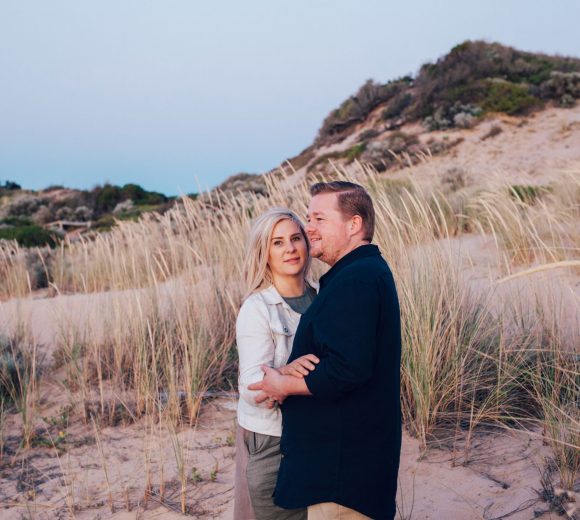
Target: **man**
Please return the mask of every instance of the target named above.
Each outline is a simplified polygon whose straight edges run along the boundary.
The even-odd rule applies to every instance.
[[[308,507],[308,519],[394,519],[401,438],[400,399],[400,317],[397,293],[391,272],[376,246],[370,244],[373,237],[375,217],[372,201],[363,187],[349,182],[336,181],[312,185],[306,229],[311,246],[311,255],[332,267],[321,279],[319,295],[301,318],[288,364],[305,354],[315,354],[320,360],[315,369],[303,378],[282,375],[274,369],[263,366],[264,379],[249,388],[262,391],[257,400],[276,400],[282,403],[283,422],[281,448],[283,455],[274,496],[275,504],[285,508]]]

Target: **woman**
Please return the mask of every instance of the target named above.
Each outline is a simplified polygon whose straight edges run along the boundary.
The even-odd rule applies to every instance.
[[[284,510],[274,505],[272,498],[280,461],[281,413],[275,403],[256,404],[255,399],[257,392],[248,390],[247,386],[262,379],[261,364],[277,368],[284,374],[302,377],[315,368],[318,359],[313,355],[304,356],[286,365],[300,318],[316,295],[316,290],[306,280],[310,264],[309,247],[303,225],[293,212],[283,208],[272,208],[254,222],[250,232],[245,258],[244,275],[246,286],[246,295],[236,323],[237,343],[239,358],[239,384],[238,425],[236,445],[236,479],[234,520],[263,519],[306,520],[306,509]]]

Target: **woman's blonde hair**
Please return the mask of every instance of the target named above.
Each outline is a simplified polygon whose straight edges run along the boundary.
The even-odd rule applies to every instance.
[[[310,245],[307,239],[304,226],[298,217],[290,210],[286,208],[276,207],[268,210],[254,221],[249,233],[246,247],[244,264],[245,298],[258,290],[268,287],[273,283],[272,273],[268,265],[269,249],[274,227],[283,220],[291,220],[297,224],[306,242],[308,257],[304,272],[305,279],[310,267]]]

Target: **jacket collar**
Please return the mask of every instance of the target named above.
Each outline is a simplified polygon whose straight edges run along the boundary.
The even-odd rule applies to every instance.
[[[274,286],[275,285],[270,285],[269,287],[261,291],[263,297],[267,304],[275,305],[285,303],[283,299]]]
[[[338,260],[331,269],[320,278],[320,287],[322,288],[330,282],[338,273],[351,264],[361,259],[369,257],[378,256],[381,254],[378,246],[371,244],[366,244],[358,247],[353,250]]]

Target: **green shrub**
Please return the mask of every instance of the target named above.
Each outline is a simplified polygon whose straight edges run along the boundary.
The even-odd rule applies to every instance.
[[[359,158],[366,148],[366,144],[364,143],[359,143],[348,149],[345,153],[345,159],[346,157],[348,163],[350,163]]]
[[[540,104],[540,100],[534,96],[530,95],[527,87],[522,86],[502,81],[490,81],[486,97],[482,103],[483,109],[487,112],[503,112],[510,115],[514,115],[523,113],[531,108]]]
[[[408,153],[410,157],[421,149],[421,144],[416,135],[408,134],[401,131],[392,131],[386,139],[369,142],[360,158],[362,162],[370,164],[379,172],[383,172],[397,162],[397,160],[394,154]]]
[[[20,246],[27,247],[37,247],[44,246],[55,247],[58,242],[58,235],[39,226],[35,225],[28,225],[24,226],[0,228],[0,239],[12,240],[16,240]]]
[[[13,191],[20,190],[22,189],[20,185],[15,182],[7,180],[0,184],[0,191],[4,190],[7,191]]]
[[[387,108],[383,112],[381,117],[385,120],[398,117],[403,113],[403,111],[411,105],[413,101],[413,97],[410,93],[406,92],[401,92],[388,104]]]
[[[62,185],[58,184],[52,184],[54,185],[50,185],[42,190],[41,189],[41,193],[48,193],[52,191],[56,191],[61,190],[66,188]]]
[[[413,80],[409,76],[382,85],[371,80],[367,80],[354,96],[352,96],[345,101],[324,120],[316,142],[324,142],[330,137],[341,134],[344,130],[362,121],[378,106],[394,97],[410,85]]]
[[[11,226],[27,226],[32,225],[32,221],[30,218],[23,216],[8,216],[1,220],[1,223]]]
[[[137,205],[151,205],[163,203],[167,201],[167,197],[161,193],[148,191],[136,184],[125,184],[121,189],[121,193],[124,199],[130,199]]]
[[[570,108],[574,107],[576,102],[574,98],[569,94],[564,94],[560,100],[560,106],[563,108]]]
[[[0,401],[3,402],[11,399],[14,389],[18,387],[18,372],[17,365],[19,362],[18,358],[13,354],[11,340],[4,336],[0,336]]]
[[[120,220],[131,220],[136,221],[140,218],[142,214],[149,212],[158,211],[161,209],[162,205],[147,205],[141,204],[120,212],[115,216]]]
[[[95,198],[95,210],[99,213],[103,213],[112,211],[118,203],[126,198],[121,190],[118,186],[114,186],[110,184],[106,184],[103,186],[98,186],[93,189],[93,194]]]
[[[545,186],[523,185],[512,185],[509,189],[509,193],[512,198],[526,204],[534,204],[537,200],[539,198],[550,191],[550,188]]]
[[[0,335],[0,401],[5,402],[12,402],[20,396],[26,390],[24,387],[29,384],[30,379],[35,374],[32,366],[33,360],[28,353],[28,349],[23,346],[21,338]]]
[[[580,73],[576,72],[565,73],[557,71],[551,73],[550,78],[542,83],[539,90],[542,97],[546,99],[561,99],[565,96],[575,99],[580,98]]]
[[[92,229],[99,231],[107,231],[116,225],[115,218],[111,215],[104,215],[95,221]]]
[[[463,104],[457,101],[452,105],[441,106],[430,116],[426,117],[423,121],[424,126],[430,131],[443,130],[454,127],[465,128],[470,128],[474,124],[476,119],[484,113],[479,106],[468,104]]]

